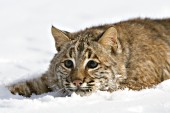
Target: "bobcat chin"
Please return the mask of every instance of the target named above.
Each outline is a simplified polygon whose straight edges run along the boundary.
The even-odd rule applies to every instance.
[[[134,19],[114,24],[110,24],[93,27],[77,32],[71,33],[64,31],[62,31],[52,26],[52,34],[55,41],[56,49],[58,52],[54,57],[51,62],[48,70],[39,78],[34,79],[23,82],[21,82],[8,86],[9,90],[14,94],[18,93],[18,94],[29,97],[33,94],[40,94],[52,91],[58,93],[59,93],[63,96],[71,95],[74,92],[82,96],[89,95],[94,92],[98,90],[103,91],[107,91],[112,92],[118,89],[128,88],[134,90],[140,90],[145,88],[149,88],[165,80],[170,78],[170,19]]]

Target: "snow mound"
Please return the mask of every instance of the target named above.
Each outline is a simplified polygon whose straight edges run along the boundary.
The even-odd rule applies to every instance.
[[[52,96],[56,93],[51,93],[40,95],[34,95],[30,98],[26,98],[18,95],[12,95],[5,87],[1,86],[0,89],[1,94],[0,95],[0,112],[5,113],[5,112],[10,113],[28,113],[32,112],[51,113],[57,112],[62,113],[96,113],[116,112],[123,113],[147,113],[145,112],[154,113],[169,113],[170,109],[170,80],[166,80],[154,88],[141,90],[142,91],[136,91],[128,90],[128,89],[116,91],[112,93],[99,91],[89,96],[84,97],[80,97],[79,95],[74,94],[70,97],[56,97]]]

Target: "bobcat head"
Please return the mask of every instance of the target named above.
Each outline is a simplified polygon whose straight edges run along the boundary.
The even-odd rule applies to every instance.
[[[57,80],[58,85],[60,88],[64,88],[66,91],[70,92],[74,92],[82,96],[85,95],[91,94],[93,92],[97,90],[106,91],[112,91],[118,88],[119,84],[119,82],[126,78],[126,71],[124,63],[122,56],[122,49],[119,41],[117,38],[117,30],[113,27],[111,27],[106,30],[102,30],[98,32],[100,30],[95,30],[88,32],[88,30],[86,31],[81,31],[76,33],[72,33],[64,32],[54,27],[52,27],[52,34],[55,40],[55,42],[56,48],[58,52],[54,57],[51,63],[52,72]]]

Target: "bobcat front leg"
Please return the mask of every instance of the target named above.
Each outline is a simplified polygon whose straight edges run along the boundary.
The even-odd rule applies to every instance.
[[[44,76],[38,78],[23,82],[21,82],[8,86],[8,87],[12,94],[15,94],[19,93],[17,94],[24,96],[29,97],[33,94],[38,94],[36,95],[46,93],[51,91],[50,87],[49,89],[46,83],[47,79],[46,81],[46,74],[42,75]]]

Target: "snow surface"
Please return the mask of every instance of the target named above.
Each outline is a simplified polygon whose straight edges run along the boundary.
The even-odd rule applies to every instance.
[[[58,28],[72,32],[73,31],[79,30],[89,26],[117,22],[131,18],[138,17],[142,17],[161,18],[170,17],[170,0],[96,0],[26,0],[0,0],[0,76],[0,113],[51,113],[126,113],[170,113],[170,80],[165,81],[154,88],[140,91],[129,91],[128,89],[111,93],[103,92],[98,92],[86,97],[81,97],[75,94],[70,97],[53,97],[53,93],[44,94],[38,96],[34,94],[31,98],[27,98],[17,95],[12,95],[4,86],[13,82],[34,77],[40,76],[48,67],[50,60],[56,52],[54,46],[54,42],[50,32],[50,29],[52,24]]]

